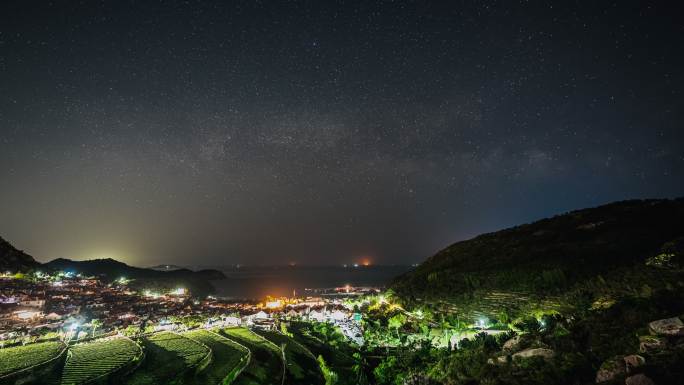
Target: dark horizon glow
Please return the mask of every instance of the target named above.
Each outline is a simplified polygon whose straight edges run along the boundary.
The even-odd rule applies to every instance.
[[[159,265],[297,264],[336,265],[345,263],[412,264],[457,240],[570,210],[624,199],[684,196],[684,56],[682,23],[666,4],[640,2],[531,4],[494,3],[354,2],[332,5],[327,2],[157,2],[107,1],[97,3],[4,1],[0,11],[0,236],[44,262],[57,257],[84,259],[111,257],[137,266]]]

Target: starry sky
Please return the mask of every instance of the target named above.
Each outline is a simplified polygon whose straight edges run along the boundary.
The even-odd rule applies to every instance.
[[[633,1],[540,2],[306,1],[4,1],[0,5],[0,235],[43,262],[59,256],[80,259],[110,257],[143,267],[164,262],[186,265],[257,264],[340,264],[368,258],[375,264],[405,264],[418,262],[454,241],[569,210],[630,198],[684,196],[684,27],[679,12],[663,2]]]

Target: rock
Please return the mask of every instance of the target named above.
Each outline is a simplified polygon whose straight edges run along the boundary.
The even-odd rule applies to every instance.
[[[529,348],[517,353],[513,354],[513,359],[524,359],[534,357],[541,357],[544,359],[548,359],[552,358],[556,353],[552,350],[544,348]]]
[[[666,347],[666,340],[660,337],[652,336],[643,336],[639,337],[640,342],[639,347],[640,352],[647,353],[661,350]]]
[[[649,323],[649,329],[653,334],[667,336],[684,336],[684,323],[677,317],[670,318],[653,321]]]
[[[504,355],[488,359],[487,363],[494,365],[499,365],[504,364],[508,362],[510,356]]]
[[[634,355],[629,355],[624,357],[624,361],[626,365],[626,369],[628,373],[632,373],[634,369],[643,366],[645,363],[645,358],[639,355],[633,354]]]
[[[432,384],[430,380],[426,375],[422,374],[412,374],[405,379],[403,383],[405,385],[427,385]]]
[[[637,374],[632,376],[631,376],[626,379],[625,382],[626,385],[655,385],[653,381],[650,378],[643,374]]]
[[[511,352],[519,349],[520,343],[520,335],[516,335],[504,343],[502,349],[504,351]]]
[[[600,367],[596,375],[595,383],[600,383],[609,381],[613,381],[620,378],[624,377],[626,374],[626,367],[625,362],[623,358],[619,356],[610,359],[605,361]]]

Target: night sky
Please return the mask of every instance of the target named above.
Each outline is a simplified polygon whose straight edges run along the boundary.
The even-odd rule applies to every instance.
[[[414,2],[106,1],[19,1],[0,3],[0,235],[43,262],[57,257],[84,258],[110,257],[141,266],[164,262],[188,265],[253,264],[333,264],[353,262],[367,256],[376,264],[415,263],[457,240],[570,210],[628,198],[684,196],[684,29],[680,11],[659,2],[560,1],[553,5],[536,2]]]

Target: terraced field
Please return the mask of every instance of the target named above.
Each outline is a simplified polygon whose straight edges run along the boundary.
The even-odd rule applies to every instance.
[[[325,382],[315,356],[306,348],[289,337],[276,332],[266,331],[254,331],[257,333],[275,344],[275,345],[284,347],[286,363],[286,376],[285,383],[290,384],[305,385],[324,384]]]
[[[308,349],[287,336],[274,332],[263,332],[259,335],[245,328],[229,328],[215,332],[204,330],[195,330],[180,334],[165,332],[152,335],[141,340],[144,349],[128,338],[111,338],[73,345],[69,349],[64,367],[60,366],[49,377],[31,378],[27,377],[19,380],[35,383],[58,385],[77,385],[96,382],[114,382],[118,384],[141,385],[163,384],[167,385],[234,384],[240,385],[323,384],[324,380],[314,356]],[[0,377],[34,365],[40,364],[58,356],[66,347],[60,342],[46,342],[19,347],[0,349]],[[126,375],[136,364],[140,365],[131,373]]]
[[[349,349],[349,346],[345,344],[339,344],[335,345],[326,343],[316,336],[311,331],[311,324],[307,322],[294,322],[293,320],[287,330],[292,333],[294,339],[310,351],[315,356],[322,356],[325,360],[327,364],[338,376],[338,385],[356,385],[357,377],[352,369],[355,363],[353,358],[354,350]],[[340,336],[342,339],[346,337]]]
[[[70,347],[66,363],[62,374],[61,385],[70,385],[83,384],[98,378],[104,377],[136,359],[141,358],[142,352],[139,346],[128,338],[114,338],[79,344]]]
[[[220,331],[220,333],[248,348],[251,352],[251,359],[249,364],[232,384],[236,385],[258,385],[269,384],[278,385],[282,384],[283,365],[280,348],[262,337],[244,328],[228,328]]]
[[[143,339],[146,356],[141,366],[124,382],[131,385],[156,384],[182,384],[184,375],[196,367],[211,352],[207,347],[193,340],[175,333],[167,332],[162,332]]]
[[[50,342],[37,343],[24,346],[12,347],[0,349],[0,377],[4,376],[29,367],[40,364],[58,356],[61,351],[66,347],[61,342],[53,341]]]
[[[246,348],[220,335],[210,331],[204,330],[194,330],[182,334],[184,336],[199,342],[207,346],[211,349],[213,354],[211,363],[195,377],[187,382],[199,385],[212,384],[231,383],[240,372],[250,361],[250,351]]]

